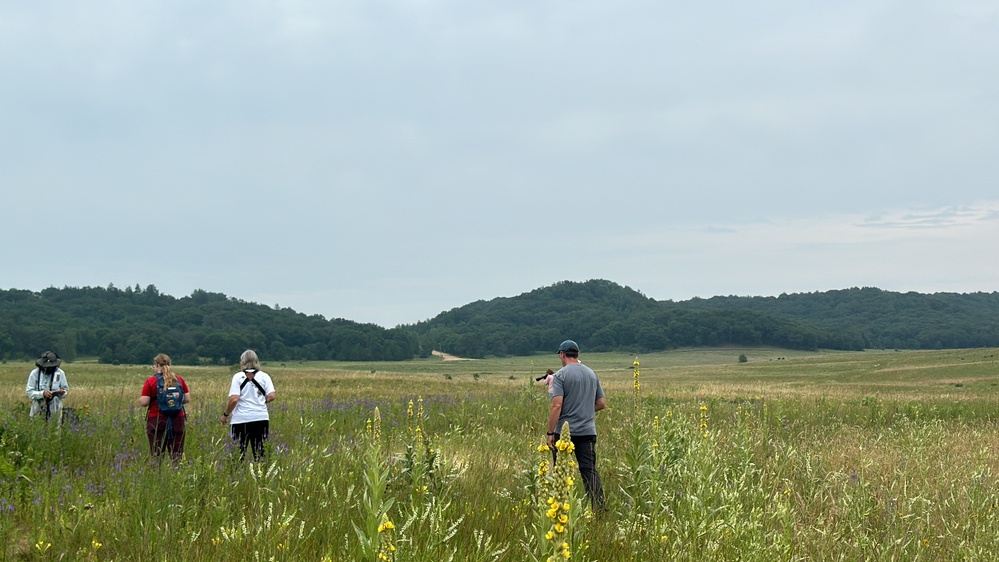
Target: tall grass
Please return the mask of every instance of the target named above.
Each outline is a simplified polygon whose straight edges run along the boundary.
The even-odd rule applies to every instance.
[[[993,350],[811,354],[755,349],[712,349],[642,356],[640,380],[634,357],[615,353],[582,357],[602,377],[610,408],[598,414],[598,466],[605,484],[608,512],[589,513],[579,487],[555,490],[554,470],[539,447],[544,437],[547,402],[544,390],[531,384],[539,358],[444,362],[264,365],[275,379],[279,400],[273,404],[267,463],[240,463],[219,420],[231,372],[226,368],[177,368],[193,390],[185,457],[179,466],[150,460],[137,398],[147,373],[145,368],[77,363],[65,365],[72,391],[66,403],[78,417],[59,428],[28,419],[23,389],[31,365],[0,364],[0,534],[6,538],[0,560],[392,560],[405,561],[570,559],[575,560],[992,560],[999,544],[999,456],[999,390]],[[551,532],[564,515],[563,532]]]

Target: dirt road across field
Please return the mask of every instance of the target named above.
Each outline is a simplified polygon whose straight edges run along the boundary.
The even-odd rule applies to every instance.
[[[440,351],[435,350],[431,351],[433,356],[441,357],[445,361],[464,361],[470,359],[454,356]]]

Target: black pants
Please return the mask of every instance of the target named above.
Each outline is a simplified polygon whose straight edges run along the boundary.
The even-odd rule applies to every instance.
[[[268,436],[269,424],[269,420],[262,420],[243,423],[230,424],[231,438],[238,441],[240,453],[240,460],[244,460],[248,444],[252,451],[254,461],[261,461],[264,457],[264,443]]]
[[[597,438],[594,434],[586,436],[571,436],[570,440],[574,446],[574,452],[587,495],[590,499],[592,508],[596,511],[604,508],[604,495],[600,476],[596,468],[596,456],[595,447]],[[553,450],[553,462],[557,462],[557,451]],[[555,433],[555,441],[559,441],[560,435]]]

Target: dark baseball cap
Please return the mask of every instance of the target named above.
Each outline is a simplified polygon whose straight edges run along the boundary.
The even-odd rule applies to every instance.
[[[572,351],[578,352],[579,350],[578,346],[575,341],[571,340],[564,340],[560,345],[556,353],[559,354],[563,352]]]

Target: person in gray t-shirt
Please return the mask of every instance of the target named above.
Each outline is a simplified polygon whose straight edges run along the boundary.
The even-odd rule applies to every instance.
[[[551,390],[551,404],[548,419],[546,441],[557,463],[555,443],[560,437],[559,432],[564,423],[568,422],[571,440],[574,446],[576,458],[585,487],[594,509],[603,508],[604,498],[600,476],[596,468],[595,446],[597,434],[595,422],[595,414],[606,407],[606,400],[599,379],[593,370],[578,361],[579,346],[572,340],[566,340],[559,346],[558,353],[563,367],[553,375]]]

